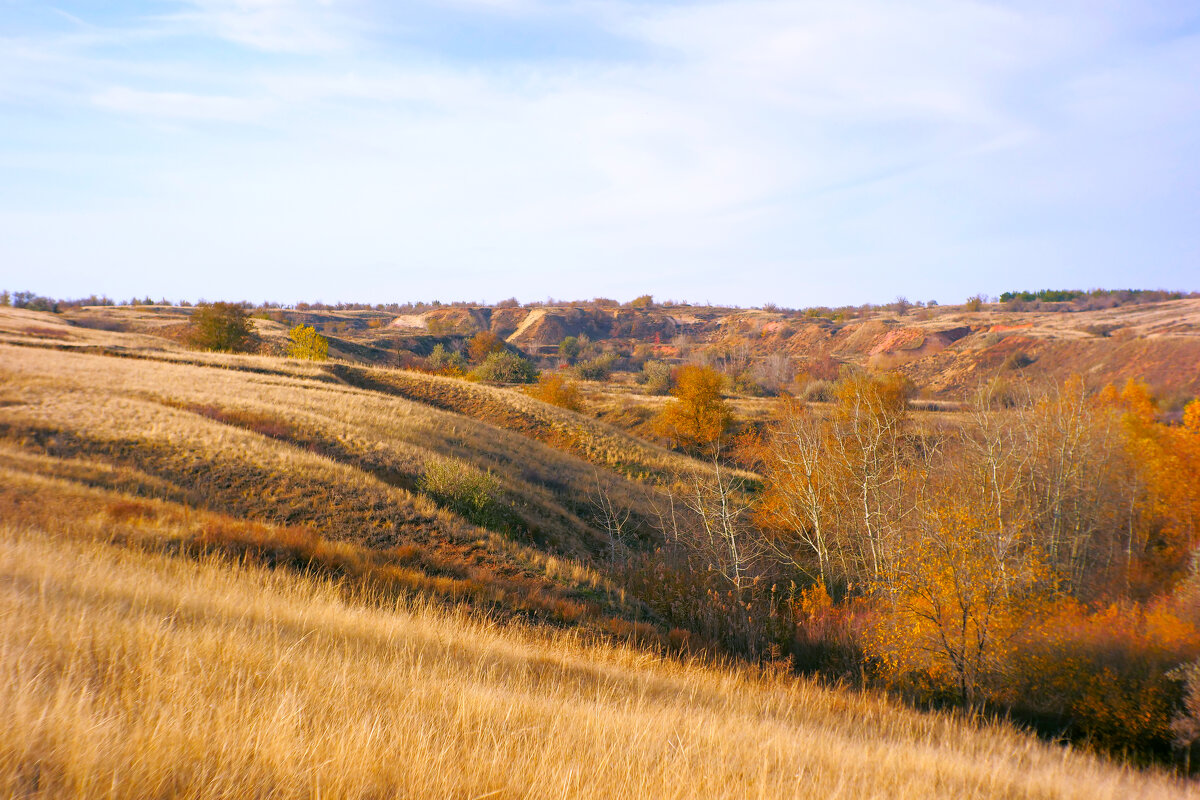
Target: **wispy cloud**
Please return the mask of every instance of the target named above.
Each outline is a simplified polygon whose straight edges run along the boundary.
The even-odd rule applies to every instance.
[[[1194,12],[1172,3],[1041,4],[924,0],[904,5],[868,0],[829,5],[762,0],[651,3],[490,0],[294,2],[286,0],[191,0],[163,13],[161,6],[128,6],[80,26],[33,10],[27,30],[0,42],[0,73],[19,77],[20,91],[0,84],[0,100],[23,110],[0,140],[7,157],[94,154],[87,181],[66,188],[73,205],[104,207],[104,190],[136,180],[158,222],[145,232],[146,208],[131,207],[97,227],[79,221],[78,251],[148,268],[176,256],[214,266],[220,281],[248,281],[262,264],[283,265],[314,296],[334,263],[346,297],[380,284],[380,270],[421,266],[394,290],[431,297],[449,268],[488,296],[636,290],[761,302],[766,288],[822,301],[886,299],[899,294],[957,297],[1004,282],[1103,283],[1180,283],[1200,244],[1193,213],[1180,200],[1200,185],[1192,138],[1200,119],[1200,53]],[[70,258],[66,244],[49,247],[19,201],[0,199],[0,263],[60,263]],[[223,235],[204,237],[178,255],[194,224]],[[45,127],[45,114],[73,121],[70,129]],[[124,170],[118,179],[105,164],[118,155]],[[54,202],[39,212],[52,229]],[[113,232],[138,230],[135,244]]]

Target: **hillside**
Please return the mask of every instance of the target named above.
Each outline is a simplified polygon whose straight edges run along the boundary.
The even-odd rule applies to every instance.
[[[804,680],[673,660],[522,626],[503,627],[417,601],[384,602],[348,596],[328,581],[207,558],[194,563],[165,554],[76,538],[71,525],[15,526],[8,515],[0,530],[0,699],[7,720],[0,738],[0,792],[6,796],[125,798],[146,797],[481,797],[728,798],[752,796],[824,798],[1107,798],[1196,796],[1185,785],[1154,774],[1130,771],[996,727],[978,728],[945,716],[907,712],[880,698],[824,690]]]
[[[268,312],[254,323],[267,351],[281,354],[289,325],[312,324],[331,340],[331,356],[359,364],[386,366],[426,356],[437,343],[457,350],[476,332],[491,331],[517,350],[554,364],[559,343],[566,337],[587,337],[596,349],[620,355],[625,368],[637,370],[646,358],[713,363],[734,377],[742,373],[772,391],[805,380],[834,378],[842,365],[904,372],[929,399],[960,400],[982,380],[1019,374],[1038,379],[1059,380],[1078,372],[1097,385],[1137,378],[1147,381],[1160,396],[1184,398],[1200,392],[1200,297],[1097,308],[1066,303],[989,304],[973,312],[962,306],[935,306],[898,311],[892,308],[796,311],[680,306],[633,308],[613,306],[443,307],[416,313],[396,314],[375,310],[285,310]],[[73,308],[50,322],[31,324],[33,339],[60,339],[65,347],[106,342],[123,350],[164,349],[164,342],[178,344],[188,310],[162,306],[108,307]]]
[[[714,467],[601,420],[662,407],[627,375],[586,383],[587,414],[547,405],[521,390],[387,366],[345,355],[308,363],[271,355],[271,339],[287,330],[283,321],[254,320],[266,345],[259,355],[201,352],[183,345],[179,308],[88,309],[109,320],[0,308],[0,579],[6,586],[0,657],[20,723],[0,739],[0,783],[9,794],[44,789],[48,796],[178,794],[199,785],[196,796],[235,796],[245,786],[275,787],[280,796],[400,794],[534,796],[552,792],[574,796],[978,796],[1185,796],[1195,786],[1111,764],[1012,731],[908,710],[878,696],[825,689],[791,674],[779,652],[739,638],[738,610],[811,656],[825,658],[840,681],[862,656],[828,620],[852,630],[873,611],[814,610],[811,594],[753,578],[759,605],[724,605],[719,551],[696,550],[684,561],[660,515],[683,513],[679,491],[708,491],[688,475],[714,477]],[[899,368],[928,367],[957,346],[977,356],[997,330],[967,330],[948,314],[941,319],[863,320],[828,334],[843,358],[924,352]],[[1132,315],[1146,339],[1190,347],[1191,326],[1148,304]],[[733,309],[705,321],[716,348],[749,318]],[[742,396],[735,402],[743,420],[778,413],[771,399]],[[1054,347],[1081,339],[1058,312],[1043,324]],[[740,488],[719,496],[725,526],[751,506]],[[747,480],[746,495],[768,477],[723,464],[725,479]],[[735,652],[767,665],[762,670],[715,661]],[[364,755],[379,748],[421,756],[383,762]],[[152,736],[166,743],[139,760],[138,746]],[[623,515],[618,566],[612,509]],[[442,329],[421,341],[457,341]],[[362,325],[362,338],[386,327]]]

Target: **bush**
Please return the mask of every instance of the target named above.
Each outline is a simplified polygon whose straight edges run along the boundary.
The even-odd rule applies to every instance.
[[[514,353],[505,351],[492,353],[486,357],[483,363],[472,372],[471,376],[478,380],[499,383],[532,383],[538,378],[539,372],[531,362]]]
[[[559,374],[551,373],[546,373],[541,375],[537,384],[528,390],[530,396],[549,404],[579,412],[582,408],[582,399],[578,387],[573,381],[569,381]]]
[[[582,350],[582,346],[578,338],[574,336],[566,336],[560,343],[558,347],[558,355],[568,363],[573,363],[579,356]]]
[[[642,372],[637,379],[644,387],[647,393],[653,395],[666,395],[673,386],[671,365],[663,361],[651,360],[644,363]]]
[[[967,299],[964,304],[964,309],[969,312],[980,312],[984,303],[984,299],[982,295],[976,295]]]
[[[489,528],[499,514],[499,500],[503,492],[499,481],[489,472],[483,472],[463,461],[452,458],[433,457],[427,462],[422,475],[418,482],[418,488],[439,503],[478,525]]]
[[[638,309],[645,309],[652,308],[654,304],[652,295],[647,294],[636,298],[629,303],[630,307]]]
[[[618,359],[614,353],[606,353],[577,365],[574,372],[580,379],[592,381],[605,381],[610,377],[614,363]]]
[[[1068,605],[1038,631],[1021,642],[1008,686],[1008,701],[1018,715],[1113,752],[1165,754],[1180,732],[1172,727],[1180,705],[1180,688],[1169,671],[1200,653],[1200,634],[1194,620],[1186,618],[1161,600],[1144,607],[1125,601],[1094,612]]]
[[[188,341],[198,349],[231,352],[250,352],[256,348],[257,338],[251,330],[247,314],[241,306],[233,303],[218,302],[197,305],[190,318]]]
[[[799,397],[806,402],[832,402],[834,398],[836,385],[833,381],[820,379],[813,379],[808,382],[801,391]]]
[[[439,343],[435,346],[430,354],[425,360],[425,369],[438,374],[454,376],[460,376],[465,373],[467,365],[466,361],[460,353],[448,350],[444,345]]]
[[[314,327],[301,324],[291,329],[289,333],[290,342],[287,349],[288,357],[318,361],[328,359],[329,345],[328,339],[316,332]]]

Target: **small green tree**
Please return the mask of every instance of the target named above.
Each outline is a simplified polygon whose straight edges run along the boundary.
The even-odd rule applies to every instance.
[[[568,363],[573,363],[579,356],[582,350],[582,346],[578,338],[574,336],[566,336],[560,343],[558,347],[558,355]]]
[[[248,317],[244,309],[238,304],[222,302],[198,304],[189,319],[190,330],[188,337],[190,343],[199,349],[232,352],[248,352],[254,349],[258,339],[251,330]]]
[[[327,338],[316,332],[315,327],[301,324],[291,329],[289,333],[290,342],[286,351],[290,357],[309,360],[319,361],[328,359],[329,343]]]
[[[449,350],[442,344],[438,342],[425,360],[425,366],[429,371],[439,374],[454,376],[461,376],[466,372],[467,363],[461,353]]]
[[[5,290],[6,291],[0,292],[0,307],[10,307],[12,303],[11,302],[11,295],[9,291]]]

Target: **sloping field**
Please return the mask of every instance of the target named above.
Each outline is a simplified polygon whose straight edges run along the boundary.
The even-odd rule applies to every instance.
[[[589,493],[601,487],[618,503],[645,508],[648,489],[521,435],[400,398],[318,380],[175,363],[0,345],[0,430],[11,470],[177,503],[225,516],[233,521],[300,529],[320,540],[395,558],[406,567],[467,582],[486,597],[499,590],[517,610],[547,611],[552,619],[608,618],[615,597],[585,565],[606,545],[590,518]],[[484,497],[459,498],[451,487],[427,487],[423,479],[432,464],[466,486],[483,487]],[[59,487],[44,490],[47,495],[62,495]]]
[[[1162,776],[1122,769],[999,727],[979,729],[941,715],[923,715],[897,708],[886,700],[824,690],[804,680],[664,659],[543,629],[497,625],[417,602],[363,603],[327,581],[216,560],[194,561],[3,524],[0,528],[0,704],[7,718],[0,730],[0,795],[55,798],[435,797],[710,798],[759,797],[854,798],[1183,798],[1197,794]]]
[[[330,371],[350,383],[393,394],[425,404],[459,413],[520,434],[579,457],[598,466],[614,470],[639,480],[662,481],[674,473],[697,467],[693,460],[647,442],[606,424],[573,412],[552,406],[507,389],[412,371],[368,369],[346,365],[330,365]]]

